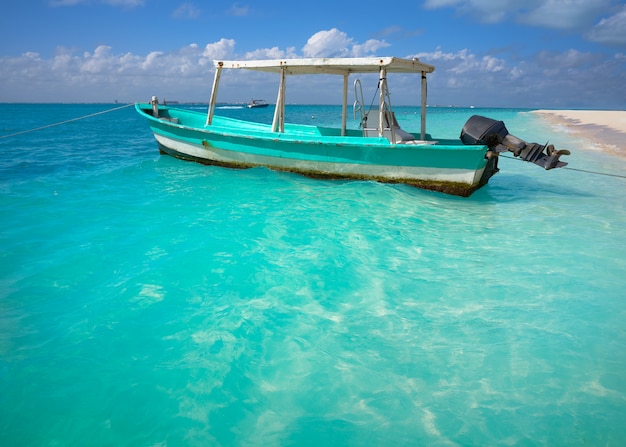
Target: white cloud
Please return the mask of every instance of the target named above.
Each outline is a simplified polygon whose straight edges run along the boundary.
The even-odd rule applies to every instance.
[[[185,19],[194,19],[199,17],[201,13],[200,9],[199,9],[189,2],[184,2],[176,9],[174,11],[172,15],[174,18]]]
[[[163,52],[155,51],[150,52],[139,66],[142,70],[156,70],[161,68],[161,64],[159,60],[164,54]],[[133,67],[130,65],[126,67]]]
[[[603,18],[591,31],[588,36],[590,40],[601,43],[612,45],[626,45],[626,6],[623,6],[622,9],[615,14],[607,18]]]
[[[40,60],[41,60],[40,57],[39,53],[33,52],[25,52],[24,55],[25,59]]]
[[[390,45],[383,40],[372,39],[368,40],[362,44],[355,43],[353,39],[348,37],[346,33],[341,31],[336,28],[331,28],[333,29],[320,31],[311,36],[302,50],[304,57],[357,57],[374,54],[380,48],[388,47]]]
[[[92,52],[85,52],[80,55],[66,48],[59,48],[53,58],[43,59],[38,53],[28,52],[19,57],[0,57],[0,76],[4,80],[0,87],[0,97],[8,101],[58,101],[95,102],[124,97],[130,100],[138,100],[148,97],[155,92],[164,91],[171,97],[179,94],[195,99],[197,89],[207,90],[207,82],[213,69],[212,60],[231,57],[235,42],[229,39],[221,39],[202,48],[195,43],[172,52],[154,51],[142,56],[130,53],[115,54],[110,46],[100,45]]]
[[[196,101],[207,99],[213,74],[213,60],[232,59],[295,58],[309,56],[359,56],[373,53],[389,44],[374,39],[359,43],[340,30],[332,29],[313,34],[300,52],[294,47],[283,48],[277,47],[255,49],[242,55],[235,52],[235,40],[225,38],[203,45],[191,44],[170,52],[154,51],[143,55],[126,52],[117,54],[111,46],[101,45],[91,51],[81,53],[60,47],[52,58],[44,58],[37,52],[28,52],[18,57],[0,57],[0,98],[6,101],[56,101],[93,102],[117,99],[133,101],[146,99],[155,94],[162,98]],[[620,98],[626,97],[626,87],[622,78],[626,68],[626,56],[622,53],[608,55],[572,50],[556,52],[542,51],[521,61],[515,58],[507,58],[502,54],[479,54],[467,49],[450,53],[439,47],[433,52],[407,55],[437,66],[430,78],[430,104],[469,104],[489,106],[566,107],[621,107]],[[234,81],[224,80],[220,101],[236,101],[253,96],[274,94],[272,83],[261,77],[244,80],[235,76]],[[310,96],[309,89],[304,88],[301,97],[289,97],[300,103],[315,102],[322,99]],[[397,91],[420,88],[413,84],[391,86]]]
[[[254,51],[248,52],[244,55],[244,59],[248,60],[271,59],[296,58],[298,57],[296,52],[295,47],[290,47],[285,50],[282,50],[278,47],[274,47],[267,49],[258,49]]]
[[[240,5],[236,3],[234,3],[230,8],[227,13],[232,16],[244,16],[248,15],[249,11],[249,7],[246,5]]]
[[[435,9],[447,7],[453,7],[458,9],[459,13],[476,16],[482,23],[494,23],[502,21],[512,12],[514,12],[524,7],[530,8],[537,0],[510,0],[506,1],[498,0],[425,0],[424,7],[428,9]]]
[[[209,59],[225,59],[234,52],[235,44],[235,40],[222,38],[218,42],[207,44],[204,49],[202,53],[202,57]]]
[[[347,34],[335,28],[329,30],[319,31],[309,38],[306,44],[303,48],[303,54],[307,57],[339,57],[346,56],[350,53],[348,47],[352,45],[353,40],[347,36]]]
[[[626,98],[626,88],[621,75],[626,69],[626,58],[613,57],[570,49],[563,52],[540,52],[526,60],[513,62],[491,56],[481,56],[466,49],[456,52],[446,52],[439,49],[433,52],[412,55],[427,63],[431,63],[436,66],[436,70],[430,77],[429,100],[430,104],[471,104],[489,106],[518,107],[567,107],[614,108],[619,105],[619,98]]]
[[[561,53],[557,53],[545,51],[538,53],[537,59],[542,67],[553,67],[560,70],[580,69],[590,65],[594,65],[599,62],[600,62],[601,56],[586,52],[582,52],[574,49],[570,49]]]
[[[619,0],[460,0],[425,0],[424,5],[425,9],[455,8],[459,14],[475,16],[482,23],[500,23],[508,20],[532,26],[578,32],[596,42],[614,44],[624,44],[626,31],[624,14],[624,9],[613,16],[603,20],[592,29],[593,23],[599,20]]]
[[[498,72],[502,71],[506,69],[506,62],[502,59],[487,55],[480,57],[466,49],[461,50],[454,53],[445,53],[439,49],[431,53],[420,53],[414,56],[427,63],[437,64],[440,60],[444,65],[444,69],[457,75],[471,73],[475,76],[479,74]],[[438,67],[436,71],[440,71]]]
[[[390,35],[403,33],[405,31],[402,27],[395,25],[384,28],[377,33],[377,37],[389,36]]]
[[[373,39],[369,39],[363,44],[353,44],[351,55],[355,57],[359,57],[364,56],[376,54],[377,51],[382,48],[388,47],[391,45],[386,42],[381,40]]]
[[[83,62],[80,68],[81,72],[93,74],[98,74],[108,69],[115,68],[119,62],[116,56],[110,54],[111,47],[102,45],[97,47],[93,54],[85,53],[84,54]]]
[[[568,30],[573,29],[579,29],[590,26],[598,15],[604,11],[606,11],[610,4],[610,0],[545,0],[535,8],[532,9],[527,13],[520,12],[518,17],[520,22],[536,26],[540,26],[548,28]]]
[[[505,95],[497,95],[492,91],[500,89],[502,85],[509,85],[513,79],[520,78],[524,72],[518,67],[508,65],[505,60],[489,55],[480,56],[466,49],[451,53],[439,49],[430,53],[420,53],[412,56],[418,57],[421,61],[435,65],[436,70],[430,77],[430,83],[433,88],[428,90],[434,93],[431,97],[436,103],[455,104],[480,104],[485,101],[493,101],[492,105],[501,105],[496,101],[503,101],[509,92],[504,90]],[[440,99],[445,95],[449,97],[445,99]]]

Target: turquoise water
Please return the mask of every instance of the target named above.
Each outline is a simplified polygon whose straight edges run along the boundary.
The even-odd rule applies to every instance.
[[[0,141],[0,438],[6,446],[269,446],[512,445],[521,446],[624,445],[626,431],[626,179],[561,169],[548,172],[513,159],[501,159],[501,172],[467,200],[404,186],[355,181],[321,181],[260,168],[240,171],[199,165],[159,155],[153,136],[131,107]],[[626,159],[597,151],[519,110],[430,109],[430,132],[456,135],[473,112],[504,120],[513,135],[570,147],[569,167],[623,175]],[[113,105],[0,105],[0,136],[105,110]],[[337,107],[291,106],[292,115],[302,122],[337,123]],[[261,119],[272,110],[222,108],[220,113]],[[420,118],[405,109],[397,110],[404,127]]]

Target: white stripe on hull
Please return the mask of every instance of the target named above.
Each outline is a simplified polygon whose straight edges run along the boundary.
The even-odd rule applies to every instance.
[[[461,183],[472,186],[478,184],[485,168],[477,170],[399,166],[390,166],[363,164],[330,162],[273,157],[236,151],[224,150],[209,146],[200,146],[166,137],[155,133],[155,137],[160,144],[171,150],[190,157],[228,164],[239,165],[237,164],[257,165],[292,171],[323,173],[329,175],[366,177],[392,180],[401,180],[433,181]]]

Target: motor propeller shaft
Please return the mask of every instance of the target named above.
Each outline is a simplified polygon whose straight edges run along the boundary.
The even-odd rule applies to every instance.
[[[473,115],[466,123],[461,132],[461,139],[464,144],[473,145],[487,145],[491,151],[498,153],[507,151],[512,152],[514,156],[542,167],[547,170],[567,166],[566,162],[560,161],[559,157],[563,155],[570,155],[570,151],[565,149],[560,150],[556,150],[552,144],[541,145],[537,143],[529,143],[509,133],[502,121],[494,120],[483,116]]]

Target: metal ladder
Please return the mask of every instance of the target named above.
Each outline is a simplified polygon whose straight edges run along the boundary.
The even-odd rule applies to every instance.
[[[354,100],[353,107],[354,119],[357,120],[357,113],[359,113],[359,128],[363,127],[363,122],[365,118],[362,87],[360,79],[355,79],[354,84],[355,102]]]
[[[378,117],[374,120],[377,124],[378,136],[383,136],[386,131],[390,133],[391,142],[395,141],[395,134],[394,125],[396,122],[391,107],[390,96],[385,78],[380,78],[378,86],[381,92],[381,99],[379,103],[379,109],[376,113],[380,113],[380,108],[382,108],[384,122],[380,123]],[[359,116],[359,126],[363,131],[363,136],[373,136],[366,131],[374,128],[367,128],[367,120],[368,116],[372,110],[372,106],[374,101],[374,97],[370,105],[370,109],[366,112],[364,109],[364,104],[362,86],[360,79],[355,79],[354,83],[355,99],[353,106],[354,119],[357,120],[357,113]]]

